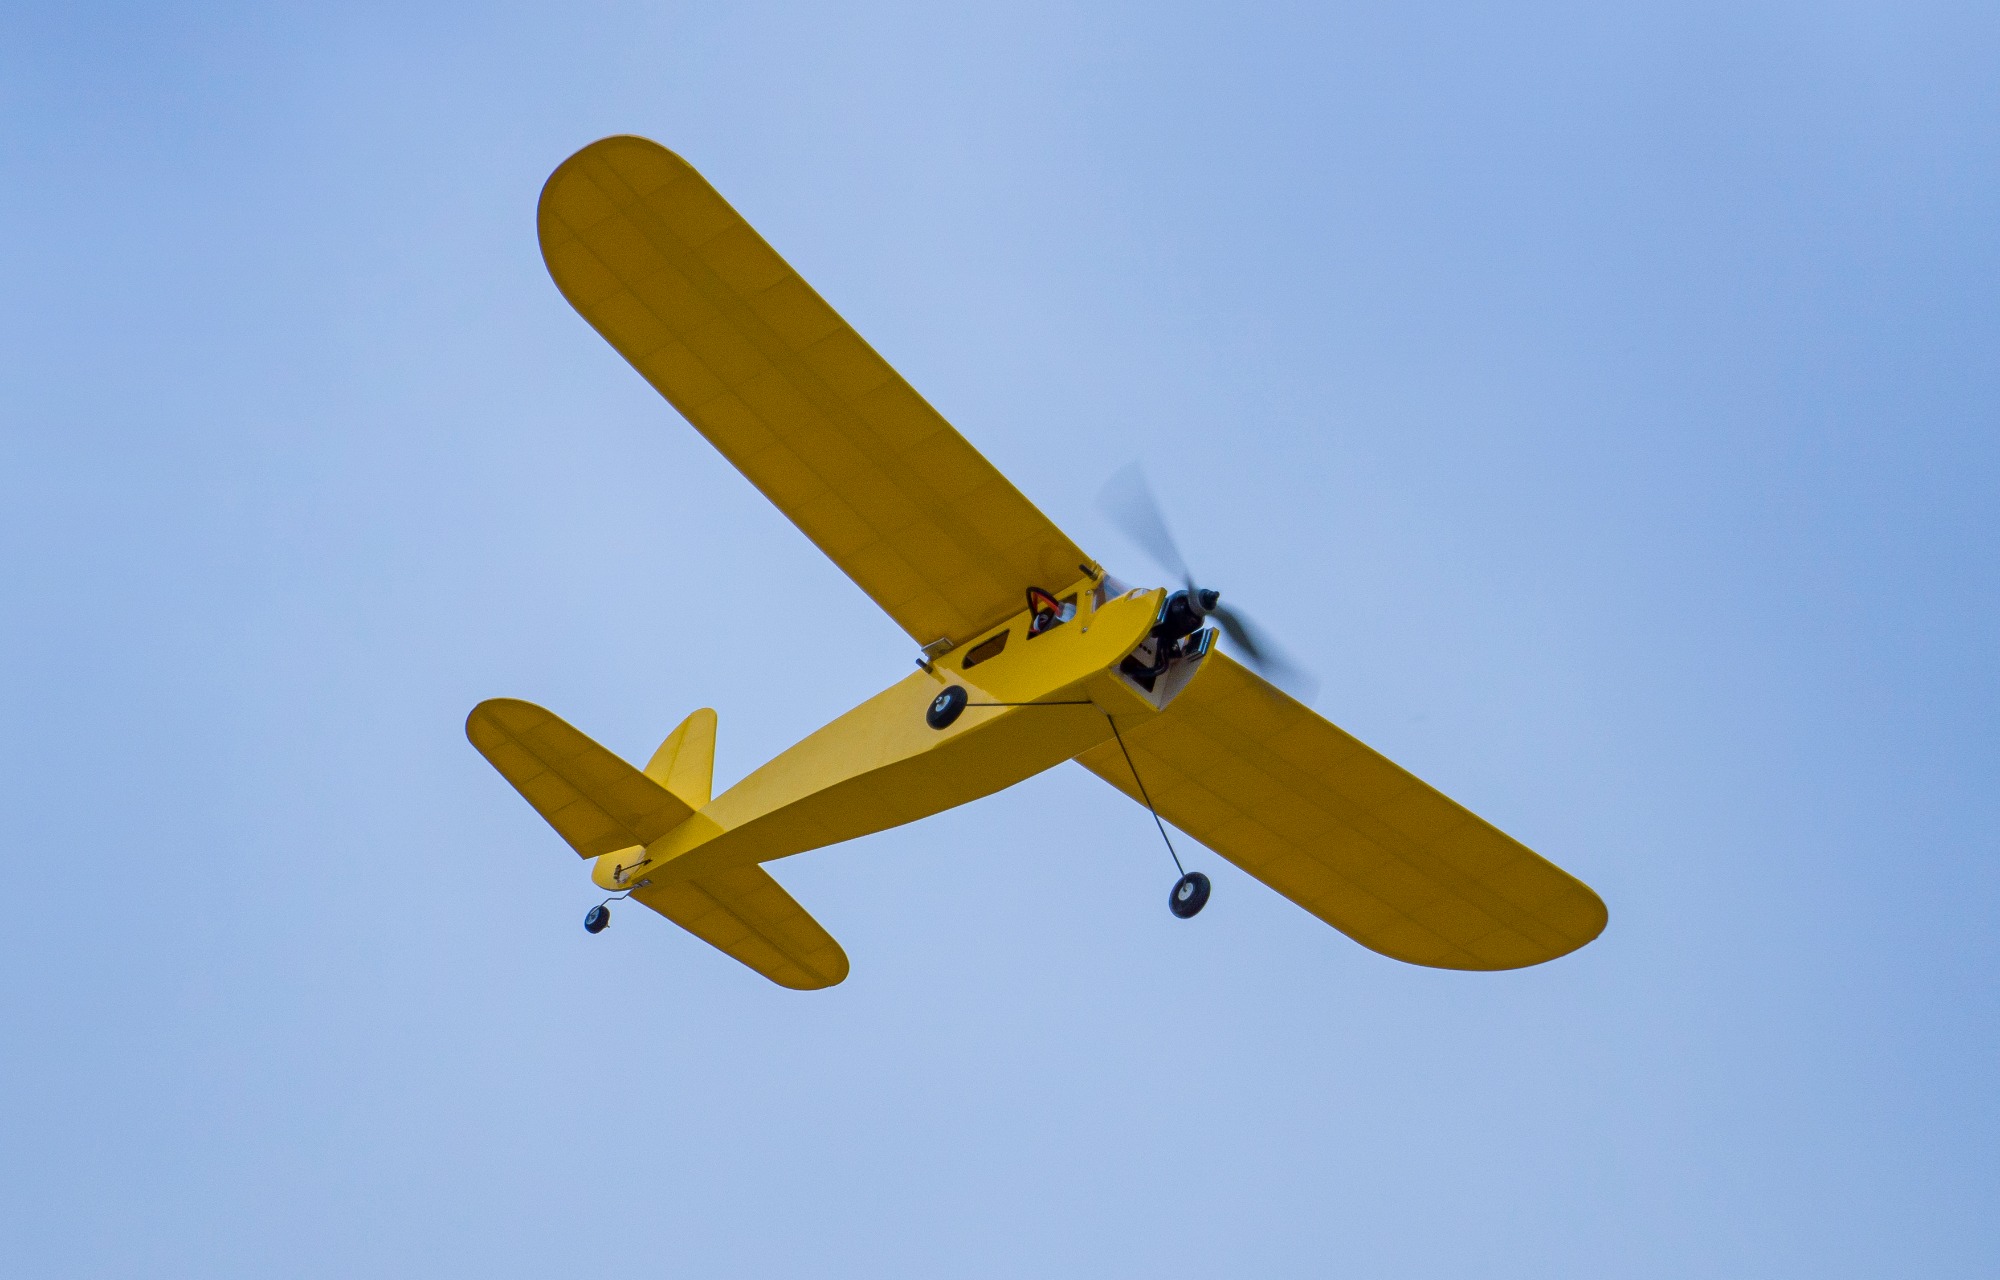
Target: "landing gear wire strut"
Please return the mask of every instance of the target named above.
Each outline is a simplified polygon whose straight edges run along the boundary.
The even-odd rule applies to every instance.
[[[1179,874],[1184,880],[1187,875],[1162,821],[1138,772],[1113,715],[1107,711],[1104,712],[1141,795],[1153,818]],[[969,707],[1075,706],[1096,705],[1088,699],[1040,702],[967,702],[962,705]]]

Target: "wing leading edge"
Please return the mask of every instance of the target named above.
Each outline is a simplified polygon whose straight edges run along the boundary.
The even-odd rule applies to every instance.
[[[544,188],[537,219],[545,263],[566,298],[645,378],[916,641],[963,643],[1020,610],[1026,587],[1071,582],[1084,559],[1082,552],[896,373],[686,161],[651,140],[614,136],[589,145],[560,165]]]
[[[1430,967],[1472,970],[1512,969],[1551,960],[1587,944],[1603,930],[1608,914],[1596,893],[1579,881],[1218,652],[1163,714],[1125,731],[1125,741],[1162,817],[1365,947],[1396,959]],[[1138,801],[1131,771],[1115,742],[1077,756],[1077,761]]]

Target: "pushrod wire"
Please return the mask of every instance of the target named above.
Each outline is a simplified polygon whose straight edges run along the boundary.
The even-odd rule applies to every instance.
[[[1185,877],[1185,869],[1142,780],[1113,715],[1107,711],[1104,712],[1143,799],[1180,874]],[[1077,700],[1016,702],[968,702],[964,705],[968,707],[1074,706],[1096,705],[1089,699]]]
[[[1011,702],[966,702],[965,707],[1019,707],[1042,706],[1078,706],[1095,705],[1088,699],[1078,700]]]

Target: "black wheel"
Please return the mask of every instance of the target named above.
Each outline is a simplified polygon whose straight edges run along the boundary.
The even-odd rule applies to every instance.
[[[1191,918],[1200,912],[1209,899],[1211,887],[1209,879],[1202,872],[1186,873],[1176,882],[1170,895],[1169,906],[1173,916],[1184,919]]]
[[[952,684],[940,692],[931,702],[926,713],[926,721],[933,729],[942,730],[954,722],[960,715],[967,704],[969,695],[964,687]]]
[[[607,904],[599,904],[590,909],[586,914],[584,925],[586,931],[594,935],[602,932],[607,928],[610,920],[610,912]]]

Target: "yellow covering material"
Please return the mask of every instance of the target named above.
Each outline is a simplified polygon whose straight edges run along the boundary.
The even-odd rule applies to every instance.
[[[624,852],[626,863],[640,862],[645,845],[683,824],[709,797],[717,716],[709,708],[695,712],[665,740],[643,773],[542,707],[510,698],[481,702],[467,719],[467,738],[572,846],[586,858]],[[652,871],[631,896],[778,984],[797,989],[814,989],[839,983],[848,973],[848,959],[835,941],[770,875],[755,865],[709,872],[692,881]]]
[[[703,708],[694,712],[663,741],[644,770],[645,774],[697,811],[708,803],[711,797],[717,718],[714,709]]]
[[[475,706],[466,723],[467,738],[582,857],[592,858],[658,839],[693,815],[692,806],[549,711],[515,699],[492,699]]]
[[[651,885],[635,889],[631,896],[781,986],[806,990],[836,985],[848,975],[849,961],[840,946],[761,866],[751,865],[714,872],[694,880],[656,879]]]
[[[539,208],[539,234],[548,271],[571,304],[714,445],[919,644],[966,641],[1018,612],[1026,588],[1074,581],[1083,553],[925,401],[682,158],[646,139],[613,136],[584,148],[558,168],[545,186]]]
[[[937,673],[916,671],[781,753],[703,807],[695,817],[646,849],[643,861],[629,853],[600,860],[593,872],[598,884],[614,890],[663,871],[677,878],[701,880],[718,870],[778,859],[910,822],[996,792],[1093,747],[1110,736],[1109,721],[1092,698],[1103,697],[1112,706],[1144,707],[1136,691],[1122,696],[1107,669],[1144,638],[1165,593],[1157,590],[1119,599],[1031,641],[1025,640],[1026,612],[1014,619],[1023,641],[969,673],[953,673],[972,696],[959,718],[942,730],[931,728],[924,713],[945,684],[942,663]],[[1066,705],[994,705],[1044,701]]]
[[[556,170],[544,188],[537,218],[544,260],[563,295],[654,387],[935,659],[712,797],[716,713],[693,712],[639,771],[544,709],[511,699],[483,702],[466,721],[470,741],[593,867],[596,883],[631,896],[779,984],[805,990],[837,984],[849,971],[843,950],[758,864],[868,834],[972,801],[1073,757],[1136,799],[1140,791],[1111,731],[1114,717],[1162,816],[1365,946],[1410,963],[1457,969],[1508,969],[1552,959],[1586,944],[1605,927],[1603,903],[1585,886],[1217,652],[1185,655],[1147,691],[1118,671],[1156,624],[1166,592],[1137,590],[1107,598],[1095,566],[855,333],[685,161],[648,140],[616,136],[585,147]],[[1076,615],[1050,632],[1033,633],[1023,597],[1030,586],[1056,590]],[[970,695],[954,721],[932,729],[925,712],[950,684]]]
[[[1517,968],[1553,959],[1591,942],[1606,925],[1606,910],[1594,891],[1220,653],[1214,653],[1186,689],[1157,717],[1119,725],[1146,787],[1163,818],[1365,946],[1399,960],[1433,967],[1481,970]],[[1115,741],[1080,754],[1078,761],[1135,799],[1140,795]]]

